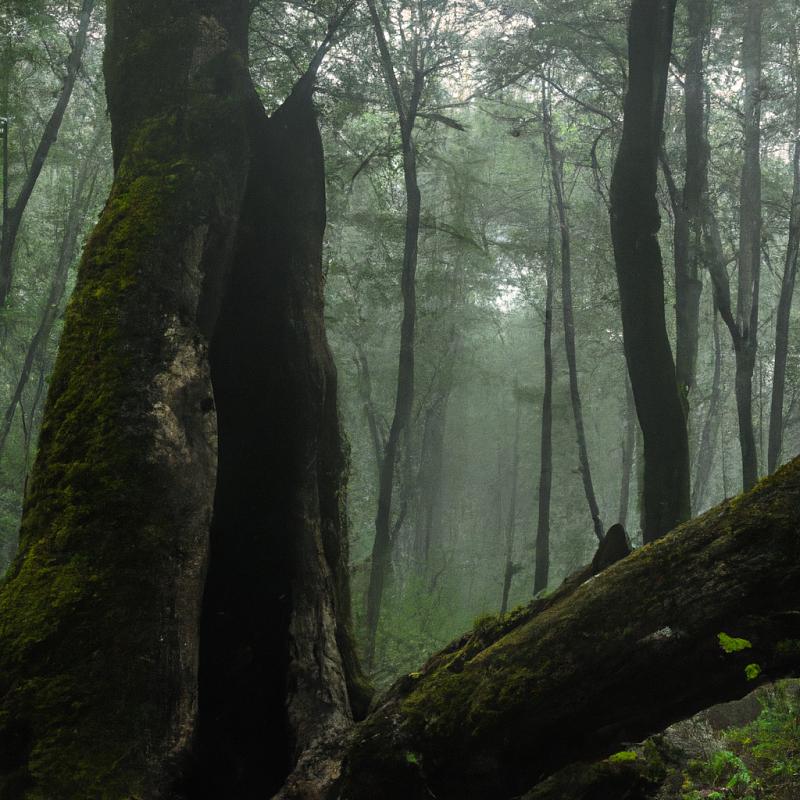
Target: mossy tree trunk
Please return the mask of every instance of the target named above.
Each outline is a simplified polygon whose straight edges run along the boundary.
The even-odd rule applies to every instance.
[[[800,458],[745,495],[725,503],[592,577],[590,567],[569,579],[555,593],[493,623],[485,621],[391,688],[357,729],[345,754],[343,779],[326,796],[342,800],[420,800],[434,796],[443,800],[517,797],[550,774],[575,761],[606,756],[708,706],[749,693],[761,682],[800,672]]]
[[[335,376],[322,325],[320,243],[325,220],[321,149],[311,104],[311,72],[274,116],[267,119],[247,73],[248,4],[242,0],[143,0],[109,4],[105,69],[116,173],[111,195],[84,252],[47,401],[39,451],[24,508],[20,552],[0,593],[0,798],[205,797],[201,764],[209,752],[231,790],[276,789],[303,752],[324,749],[324,735],[336,735],[352,721],[352,701],[363,698],[350,642],[341,497],[343,461],[335,400]],[[248,743],[232,757],[220,739],[240,724]],[[241,402],[254,426],[244,437]],[[276,732],[288,743],[285,754],[274,742]],[[209,541],[214,563],[206,585]],[[278,755],[255,764],[255,752]]]

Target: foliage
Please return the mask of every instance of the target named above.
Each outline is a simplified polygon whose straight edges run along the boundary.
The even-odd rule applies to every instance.
[[[692,763],[684,774],[684,787],[683,800],[700,800],[704,798],[736,798],[740,800],[791,800],[800,794],[800,694],[797,681],[785,681],[768,688],[762,696],[762,711],[755,721],[742,727],[730,729],[724,734],[723,747],[706,761]]]

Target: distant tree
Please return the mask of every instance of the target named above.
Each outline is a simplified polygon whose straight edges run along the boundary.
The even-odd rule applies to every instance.
[[[8,195],[8,171],[4,172],[2,238],[0,242],[0,309],[4,306],[10,291],[13,277],[13,264],[14,250],[22,219],[51,148],[57,138],[80,68],[95,0],[83,0],[79,16],[78,28],[71,45],[62,87],[57,96],[57,101],[43,129],[40,140],[15,199],[10,205],[7,201]],[[9,137],[6,133],[6,146]]]

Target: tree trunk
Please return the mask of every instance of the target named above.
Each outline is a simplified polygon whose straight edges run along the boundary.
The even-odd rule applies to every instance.
[[[401,284],[403,304],[395,406],[379,475],[378,501],[369,585],[367,593],[365,664],[368,671],[373,668],[376,638],[384,590],[389,570],[392,547],[392,498],[401,438],[410,420],[414,393],[414,348],[416,317],[416,282],[417,253],[421,208],[421,198],[417,178],[416,155],[413,133],[419,100],[422,92],[424,78],[422,72],[417,72],[408,104],[403,100],[382,26],[373,0],[367,0],[383,66],[399,119],[402,144],[403,167],[406,199],[406,219]]]
[[[507,519],[505,529],[505,561],[500,614],[505,614],[508,608],[508,601],[512,582],[515,574],[519,571],[519,566],[513,561],[517,505],[517,493],[519,458],[520,423],[522,399],[517,395],[512,459],[511,464],[510,493]],[[516,384],[514,389],[518,391]]]
[[[511,616],[483,623],[429,660],[421,671],[400,679],[356,730],[346,753],[343,779],[327,796],[346,800],[414,800],[433,797],[456,800],[515,797],[574,760],[600,758],[715,703],[745,695],[762,682],[800,673],[800,536],[800,458],[752,491],[686,524],[661,541],[638,550],[591,580],[590,568],[574,575],[554,594]],[[719,634],[748,640],[739,652],[725,652]],[[744,669],[755,663],[761,671],[750,680]]]
[[[627,527],[627,522],[630,494],[630,488],[634,462],[636,435],[636,416],[634,399],[630,381],[626,379],[626,397],[625,432],[622,444],[622,460],[618,522],[622,527]]]
[[[75,256],[79,235],[92,199],[98,164],[95,158],[98,142],[106,131],[100,126],[98,135],[80,169],[66,221],[57,264],[39,324],[28,346],[14,391],[5,412],[0,430],[0,456],[2,456],[15,415],[31,374],[35,361],[46,347],[53,327],[62,307],[70,267]]]
[[[697,457],[692,495],[692,505],[693,513],[697,514],[702,510],[711,473],[720,421],[719,417],[722,400],[721,394],[722,356],[717,309],[714,303],[713,335],[714,347],[714,369],[709,403],[699,445],[697,449]]]
[[[204,775],[193,753],[232,791],[280,786],[300,752],[323,752],[326,736],[338,738],[362,696],[350,638],[344,524],[340,503],[343,469],[335,401],[335,377],[322,326],[321,238],[324,219],[322,152],[312,109],[310,73],[269,121],[256,97],[246,67],[247,7],[235,0],[204,3],[118,2],[109,8],[105,70],[116,174],[110,198],[84,252],[47,400],[39,450],[26,498],[19,554],[0,593],[0,792],[6,800],[37,796],[63,799],[204,796]],[[235,316],[244,286],[254,290],[238,328]],[[204,596],[209,537],[214,561]],[[275,745],[276,737],[293,745],[288,755]],[[236,737],[229,745],[221,740],[233,728]],[[302,758],[294,782],[303,785]]]
[[[794,174],[787,249],[776,318],[775,350],[768,446],[768,471],[773,472],[780,462],[783,436],[783,411],[789,339],[789,328],[791,309],[800,248],[800,88],[798,88],[798,117],[796,121],[797,137],[794,148],[793,169]]]
[[[360,343],[356,343],[356,355],[354,359],[356,364],[358,375],[358,390],[369,431],[378,475],[379,476],[385,445],[385,439],[372,396],[372,389],[371,372],[366,354]]]
[[[629,32],[629,53],[630,73],[622,140],[613,172],[611,226],[620,296],[626,358],[644,440],[645,475],[644,486],[645,541],[655,540],[689,516],[689,462],[685,407],[678,389],[665,320],[663,270],[657,235],[660,224],[656,196],[657,170],[675,2],[671,0],[633,0]]]
[[[752,416],[752,381],[756,358],[761,247],[761,171],[760,167],[761,67],[761,0],[748,0],[745,11],[745,30],[742,51],[742,67],[745,79],[743,116],[744,120],[744,162],[741,180],[739,242],[739,268],[737,302],[737,323],[740,334],[739,345],[736,350],[736,394],[742,462],[743,489],[751,489],[758,477],[758,462]]]
[[[459,358],[463,344],[463,336],[454,326],[450,331],[446,347],[436,368],[430,393],[431,397],[425,411],[419,469],[416,481],[420,501],[416,524],[415,547],[417,558],[426,572],[431,568],[432,546],[443,544],[442,529],[444,462],[444,447],[448,407],[454,381],[454,368]]]
[[[599,542],[603,540],[604,532],[593,485],[587,447],[578,379],[574,318],[572,300],[571,239],[563,183],[563,157],[557,148],[554,137],[549,102],[543,81],[542,93],[543,125],[545,145],[549,155],[552,186],[559,218],[562,288],[562,309],[564,325],[565,347],[568,366],[571,402],[575,424],[581,476],[595,534]]]
[[[698,345],[699,312],[702,289],[700,271],[703,261],[701,204],[707,185],[708,148],[705,137],[704,88],[704,49],[709,36],[711,18],[707,0],[688,0],[688,24],[689,46],[686,58],[686,72],[684,88],[686,159],[685,183],[677,204],[675,191],[671,192],[676,210],[675,256],[676,278],[676,375],[678,386],[687,393],[694,387]]]
[[[78,29],[73,40],[70,54],[67,61],[65,78],[55,106],[46,124],[29,169],[13,205],[9,207],[4,195],[2,234],[0,241],[0,308],[4,307],[11,288],[13,277],[13,260],[14,250],[23,215],[32,194],[52,145],[56,142],[62,121],[72,93],[82,59],[92,12],[95,0],[83,0],[79,18]],[[4,174],[4,192],[7,192],[7,174]],[[7,148],[8,127],[3,145]],[[7,164],[7,153],[3,163]]]
[[[552,412],[553,369],[552,340],[555,256],[553,214],[552,201],[548,206],[548,256],[546,266],[546,290],[543,349],[544,353],[544,387],[542,405],[540,453],[540,471],[538,491],[538,515],[535,554],[534,595],[547,588],[549,580],[550,546],[550,510],[552,479]]]

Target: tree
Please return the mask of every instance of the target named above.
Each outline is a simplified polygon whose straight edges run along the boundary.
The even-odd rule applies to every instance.
[[[42,132],[41,138],[13,205],[8,205],[8,174],[7,170],[8,124],[5,123],[4,143],[5,151],[4,160],[2,237],[0,241],[0,309],[4,306],[11,288],[13,276],[13,259],[15,246],[23,216],[50,150],[57,138],[65,112],[70,100],[81,63],[94,4],[94,0],[83,0],[79,18],[79,24],[66,65],[66,74],[54,108]]]
[[[316,723],[326,718],[328,736],[349,725],[360,691],[348,625],[349,611],[341,491],[344,460],[339,442],[334,369],[322,332],[321,235],[325,217],[322,153],[310,98],[318,57],[274,116],[266,118],[246,70],[247,4],[222,1],[202,6],[180,2],[117,3],[110,7],[105,65],[116,174],[110,198],[83,256],[48,397],[39,451],[29,487],[21,533],[21,550],[0,593],[0,786],[5,797],[155,796],[204,777],[191,769],[190,748],[217,751],[215,780],[245,792],[249,781],[277,789],[288,771],[284,752],[252,774],[258,742],[291,734],[295,756],[317,739]],[[216,747],[249,709],[251,744],[236,752]],[[256,429],[241,431],[237,402],[269,400]],[[273,619],[267,637],[253,637],[252,599]],[[255,371],[230,371],[240,352]],[[259,580],[240,581],[242,568]],[[210,546],[214,566],[205,581]]]
[[[644,539],[648,542],[664,534],[690,515],[688,440],[685,407],[678,389],[664,315],[664,283],[661,256],[656,236],[660,225],[656,195],[656,177],[675,4],[674,0],[635,0],[632,6],[629,33],[630,72],[622,140],[616,159],[611,188],[611,226],[619,288],[625,353],[644,442]]]
[[[596,576],[583,570],[556,593],[511,616],[482,624],[397,685],[364,724],[347,737],[366,701],[349,636],[342,478],[345,458],[338,432],[335,374],[326,343],[322,313],[321,239],[325,216],[322,152],[311,99],[314,75],[334,33],[330,30],[290,95],[268,118],[245,70],[247,13],[244,2],[119,1],[110,7],[106,66],[116,170],[112,193],[84,254],[47,403],[42,440],[24,511],[21,552],[0,592],[0,793],[8,800],[30,798],[259,796],[424,797],[517,795],[539,778],[578,757],[598,755],[692,710],[798,668],[800,463],[794,463],[758,488]],[[719,648],[719,633],[748,639],[732,654]],[[631,598],[643,612],[631,620]]]
[[[784,415],[783,410],[786,380],[786,368],[789,346],[789,331],[790,315],[800,248],[800,65],[797,54],[798,47],[794,47],[792,65],[794,89],[793,115],[794,119],[793,182],[790,202],[788,239],[778,307],[776,317],[775,349],[770,419],[769,426],[768,471],[773,472],[779,465],[783,440]],[[798,33],[795,27],[792,39],[797,43]]]
[[[744,129],[744,161],[742,169],[740,200],[737,311],[736,318],[739,337],[735,340],[736,362],[736,394],[742,462],[743,487],[746,491],[754,485],[758,477],[758,460],[753,423],[752,396],[752,385],[757,345],[762,224],[761,219],[761,172],[760,159],[761,137],[761,33],[762,7],[761,0],[749,0],[745,7],[745,28],[742,49],[742,67],[744,75],[743,125]]]
[[[572,293],[571,240],[563,176],[563,157],[558,148],[554,133],[549,97],[543,79],[542,94],[542,117],[545,148],[548,154],[550,165],[551,184],[558,216],[560,239],[562,310],[564,325],[565,347],[569,372],[570,394],[578,446],[580,470],[595,535],[601,542],[604,532],[593,485],[586,441],[581,398],[579,392]]]
[[[552,389],[553,379],[552,330],[555,259],[554,224],[552,202],[548,206],[548,249],[546,261],[544,331],[543,340],[544,362],[544,390],[542,400],[539,480],[538,487],[538,514],[535,551],[534,595],[547,588],[549,580],[550,542],[550,511],[552,480]]]
[[[348,800],[382,797],[395,800],[517,797],[551,773],[575,761],[602,757],[724,698],[744,696],[761,681],[800,672],[798,601],[800,597],[797,526],[800,518],[800,459],[796,460],[754,490],[684,525],[665,538],[639,550],[591,580],[591,567],[572,576],[552,596],[536,601],[513,615],[483,622],[429,660],[418,672],[399,679],[343,749],[344,775],[328,796]]]
[[[404,96],[381,18],[375,0],[368,0],[369,13],[375,33],[382,67],[398,119],[400,135],[406,205],[406,212],[401,284],[403,307],[394,412],[386,441],[379,474],[378,503],[367,604],[365,663],[368,670],[372,669],[379,618],[393,543],[398,526],[392,519],[392,496],[402,436],[407,435],[414,398],[416,303],[416,277],[421,209],[421,198],[417,174],[417,158],[414,131],[424,93],[431,76],[451,59],[436,52],[441,43],[439,32],[445,11],[441,4],[426,6],[418,4],[395,10],[400,41],[408,45],[408,93]],[[408,23],[410,45],[402,28]],[[401,508],[397,516],[401,524],[405,513]]]

